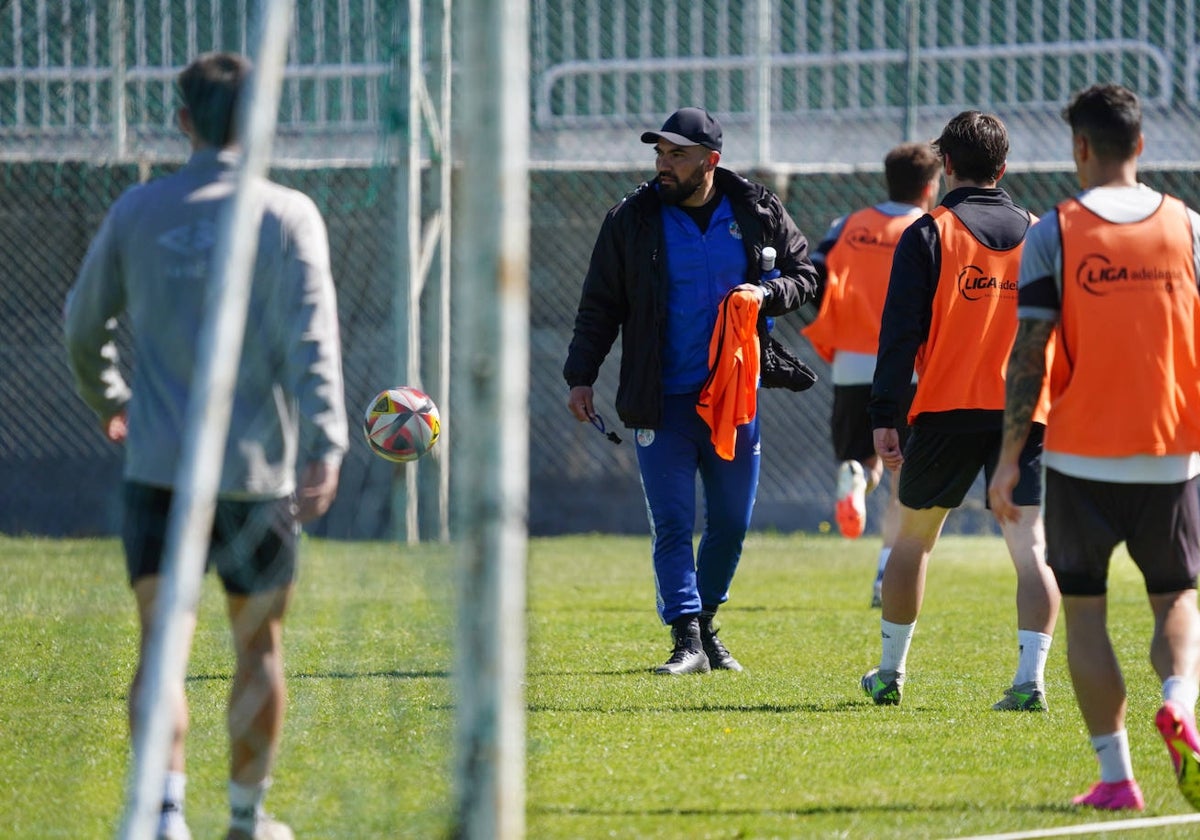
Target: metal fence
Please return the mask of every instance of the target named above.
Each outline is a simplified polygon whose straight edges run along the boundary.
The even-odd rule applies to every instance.
[[[959,109],[980,108],[999,113],[1014,131],[1014,163],[1064,162],[1068,157],[1056,116],[1070,92],[1097,79],[1119,81],[1137,90],[1157,120],[1146,160],[1180,162],[1197,157],[1190,120],[1200,104],[1200,42],[1197,0],[994,0],[985,3],[960,0],[662,0],[533,0],[530,31],[532,160],[537,164],[567,166],[630,164],[641,159],[635,130],[686,103],[701,103],[736,130],[729,162],[757,166],[876,165],[889,146],[909,136],[927,136]],[[0,155],[139,157],[174,154],[173,75],[197,51],[217,46],[244,50],[252,40],[256,6],[249,0],[59,0],[11,0],[0,12]],[[284,158],[378,160],[396,116],[389,89],[397,59],[407,55],[404,33],[408,4],[388,0],[319,0],[298,3],[279,122]]]
[[[174,79],[179,70],[199,51],[217,48],[247,52],[254,39],[258,7],[248,0],[98,0],[94,2],[53,2],[49,0],[15,0],[0,7],[0,139],[4,156],[112,158],[178,157]],[[332,0],[297,3],[278,123],[282,155],[306,158],[331,156],[371,161],[387,121],[388,78],[398,49],[385,22],[398,11],[373,0]]]
[[[1057,113],[1072,91],[1096,80],[1118,81],[1136,89],[1159,120],[1147,160],[1186,161],[1196,157],[1189,116],[1198,106],[1196,2],[1024,0],[967,3],[962,0],[853,0],[846,2],[763,0],[748,2],[579,3],[568,0],[535,2],[533,103],[535,135],[546,140],[546,160],[570,156],[563,132],[586,130],[597,140],[581,150],[585,159],[636,160],[636,139],[627,129],[653,121],[684,102],[702,103],[740,131],[740,140],[731,150],[739,162],[760,166],[874,165],[895,141],[933,136],[946,118],[968,107],[1000,113],[1014,133],[1013,162],[1042,163],[1069,160],[1069,150],[1058,132]]]
[[[1098,0],[660,0],[531,0],[531,221],[530,521],[533,531],[646,530],[631,443],[614,446],[567,416],[561,370],[585,266],[604,211],[649,173],[649,151],[637,138],[681,104],[705,104],[726,126],[726,164],[770,182],[813,242],[835,216],[882,198],[881,158],[900,139],[934,136],[953,113],[971,106],[1000,114],[1013,134],[1007,188],[1038,214],[1072,191],[1069,137],[1058,113],[1073,89],[1094,81],[1120,81],[1139,91],[1146,106],[1146,179],[1200,206],[1190,169],[1200,157],[1200,60],[1197,0],[1102,2]],[[111,488],[120,464],[72,393],[59,341],[61,302],[104,211],[125,187],[175,167],[187,153],[174,125],[173,77],[192,55],[207,49],[245,49],[253,40],[257,6],[250,0],[7,0],[0,7],[0,530],[63,533],[111,530],[117,517]],[[392,303],[408,279],[398,276],[395,231],[409,211],[395,193],[409,99],[400,87],[411,50],[436,46],[408,42],[410,3],[393,0],[309,0],[298,3],[280,114],[275,177],[311,193],[328,219],[342,315],[349,408],[353,417],[392,375],[395,339]],[[763,394],[764,466],[756,522],[759,527],[812,528],[828,517],[834,477],[827,433],[830,393],[825,381],[806,394]],[[386,534],[392,469],[355,444],[343,478],[341,498],[322,528],[337,537]],[[978,492],[949,527],[989,528]],[[615,393],[616,357],[608,360],[596,389],[602,410]],[[790,316],[780,323],[782,336],[821,371]],[[470,135],[472,126],[452,124],[457,142]]]

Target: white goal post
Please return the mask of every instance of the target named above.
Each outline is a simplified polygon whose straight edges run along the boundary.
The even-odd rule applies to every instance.
[[[456,457],[459,581],[455,673],[456,707],[454,836],[471,840],[519,840],[525,833],[525,628],[529,429],[529,98],[528,3],[524,0],[463,0],[456,11],[463,24],[460,125],[469,127],[463,139],[463,171],[454,196],[464,235],[456,237],[454,299],[462,352],[451,379],[458,395],[454,398],[460,455]]]

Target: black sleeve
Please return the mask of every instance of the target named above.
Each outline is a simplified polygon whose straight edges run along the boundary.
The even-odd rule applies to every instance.
[[[804,326],[811,324],[817,317],[827,283],[828,274],[827,257],[830,251],[838,243],[845,216],[837,219],[826,232],[817,247],[812,253],[811,259],[816,271],[816,287],[813,297],[798,309],[797,313]]]
[[[932,303],[940,271],[940,242],[936,226],[927,214],[912,225],[901,235],[895,251],[881,323],[879,347],[869,407],[872,428],[895,428],[902,424],[901,406],[910,385],[917,353],[927,339],[932,315]]]
[[[617,336],[628,306],[627,298],[624,292],[622,245],[619,233],[618,206],[606,216],[594,246],[583,285],[572,336],[563,370],[564,377],[569,387],[584,385],[590,386],[595,382],[601,366]]]
[[[763,307],[763,315],[776,317],[795,310],[813,298],[816,292],[817,280],[817,270],[809,257],[807,240],[776,196],[772,196],[771,202],[772,214],[776,221],[776,231],[770,244],[776,248],[777,256],[776,267],[781,271],[781,277],[766,282],[766,296]]]
[[[1061,310],[1061,303],[1059,293],[1054,276],[1046,276],[1035,279],[1020,287],[1018,291],[1018,308],[1032,308]]]
[[[836,236],[831,238],[827,236],[818,245],[812,256],[812,261],[817,273],[817,284],[815,293],[811,303],[819,307],[824,292],[828,276],[827,257],[829,252],[838,241]]]

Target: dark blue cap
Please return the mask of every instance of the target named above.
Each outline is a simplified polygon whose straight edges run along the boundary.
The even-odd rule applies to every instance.
[[[701,145],[719,152],[722,150],[722,130],[718,121],[704,109],[696,107],[686,107],[675,112],[668,118],[659,131],[646,131],[641,136],[642,143],[654,144],[661,139],[680,146]]]

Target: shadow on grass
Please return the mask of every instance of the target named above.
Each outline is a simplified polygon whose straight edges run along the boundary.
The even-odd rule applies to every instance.
[[[300,672],[287,674],[287,679],[315,679],[346,680],[376,678],[403,679],[447,679],[451,676],[450,672],[444,670],[426,671],[413,671],[389,670],[387,671],[345,672],[330,671],[326,672]],[[192,674],[187,677],[187,682],[197,682],[217,680],[227,681],[233,678],[231,673],[219,674]]]
[[[578,677],[586,675],[600,677],[623,676],[655,676],[660,680],[665,680],[669,678],[654,674],[654,666],[640,666],[635,668],[603,670],[593,670],[583,671],[575,669],[561,670],[528,670],[526,676],[530,678],[541,677]]]
[[[855,814],[914,814],[933,813],[962,814],[962,803],[924,804],[902,803],[871,805],[844,805],[831,803],[797,808],[730,808],[726,807],[706,808],[614,809],[580,807],[574,806],[530,805],[529,812],[557,816],[602,817],[670,817],[681,816],[704,817],[739,816],[809,816]],[[1068,814],[1079,814],[1079,810],[1066,806],[1057,806],[1032,804],[1024,807],[1006,807],[1005,812],[1018,812]]]
[[[546,712],[580,712],[602,714],[610,714],[615,712],[650,713],[664,712],[793,714],[798,712],[819,713],[833,713],[851,711],[867,707],[859,702],[844,701],[836,703],[815,704],[811,703],[781,704],[773,703],[748,704],[666,703],[631,704],[611,703],[603,705],[549,704],[529,704],[526,710],[531,713]]]
[[[649,620],[654,621],[654,613],[643,606],[613,605],[589,605],[582,609],[579,605],[565,605],[558,607],[539,604],[529,611],[543,617],[559,614],[577,615],[581,613],[596,614],[622,614],[642,618],[649,615]],[[718,614],[718,618],[740,613],[807,613],[815,609],[822,609],[821,604],[801,603],[796,605],[780,604],[753,604],[723,605]],[[828,607],[829,611],[845,612],[846,608],[844,604],[830,603]],[[878,616],[878,610],[869,608],[864,604],[861,612]]]

